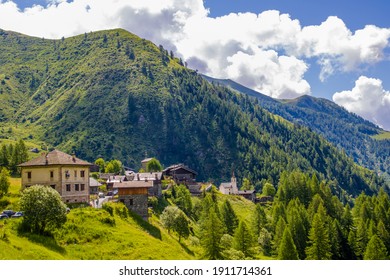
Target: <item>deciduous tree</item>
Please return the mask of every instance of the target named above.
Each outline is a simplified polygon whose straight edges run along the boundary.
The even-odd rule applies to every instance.
[[[28,188],[23,191],[20,200],[20,207],[24,214],[23,224],[26,228],[35,233],[42,234],[46,231],[51,231],[63,225],[66,221],[66,206],[62,201],[58,192],[50,187],[37,185]]]

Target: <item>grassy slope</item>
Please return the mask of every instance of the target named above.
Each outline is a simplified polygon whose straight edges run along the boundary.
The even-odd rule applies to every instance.
[[[114,211],[113,217],[106,211],[101,209],[85,208],[73,209],[68,215],[68,219],[65,225],[54,234],[54,238],[35,235],[20,234],[17,229],[21,219],[0,220],[0,259],[9,260],[21,259],[38,260],[48,259],[52,260],[71,259],[88,259],[93,260],[102,259],[106,260],[115,259],[156,259],[160,260],[169,259],[201,259],[202,249],[199,245],[192,245],[190,238],[179,243],[177,234],[169,233],[162,227],[157,216],[153,216],[149,219],[150,225],[134,217],[121,215],[122,205],[112,204]],[[219,194],[218,199],[221,204],[226,198],[230,201],[238,217],[246,221],[249,226],[252,221],[252,216],[255,206],[252,202],[237,196],[228,196]],[[20,190],[20,179],[12,178],[10,191],[6,198],[12,203],[6,208],[17,210]],[[257,258],[263,258],[260,254]]]
[[[114,259],[194,259],[194,253],[185,245],[180,244],[175,236],[168,235],[164,229],[160,228],[154,228],[154,232],[161,233],[161,239],[153,236],[132,218],[122,218],[116,215],[112,218],[105,210],[88,208],[72,210],[64,227],[55,234],[53,238],[41,236],[33,235],[18,234],[17,228],[21,220],[9,220],[0,222],[0,259],[5,259],[9,260],[16,259],[84,259],[94,260],[103,259],[107,260]],[[114,219],[115,225],[110,224]]]
[[[375,139],[378,140],[385,140],[390,139],[390,132],[386,131],[383,131],[383,132],[372,137]]]
[[[84,209],[73,209],[68,215],[68,220],[62,229],[57,232],[53,238],[34,235],[19,235],[17,229],[21,219],[0,220],[0,259],[12,260],[17,259],[93,259],[192,259],[196,258],[196,254],[186,240],[180,244],[176,235],[169,234],[160,225],[157,218],[153,216],[150,220],[153,225],[141,222],[137,218],[131,217],[122,218],[116,213],[113,218],[103,209],[82,208]],[[6,198],[12,203],[5,208],[18,210],[18,202],[20,195],[20,179],[11,177],[11,187]],[[112,220],[116,221],[115,226],[111,225]]]

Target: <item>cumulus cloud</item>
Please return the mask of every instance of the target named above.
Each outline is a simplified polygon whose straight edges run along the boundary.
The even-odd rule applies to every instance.
[[[286,99],[293,98],[310,93],[310,85],[302,78],[308,67],[304,62],[293,57],[283,56],[279,56],[274,50],[263,51],[259,50],[252,54],[246,54],[241,51],[228,58],[229,65],[226,70],[227,76],[250,88],[251,88],[275,98],[282,98]]]
[[[120,27],[172,50],[187,61],[189,66],[213,77],[234,79],[252,88],[274,97],[288,98],[310,93],[310,86],[304,77],[309,68],[305,60],[309,58],[316,60],[321,67],[320,79],[324,80],[337,72],[354,71],[363,65],[376,63],[384,59],[384,51],[388,46],[390,35],[390,29],[370,25],[354,32],[350,31],[342,20],[336,17],[330,17],[319,25],[302,27],[298,20],[274,10],[266,11],[259,14],[249,13],[232,13],[223,17],[210,18],[202,0],[108,0],[104,1],[96,0],[47,0],[47,7],[37,5],[21,11],[13,1],[0,0],[0,28],[46,38],[61,38],[93,31]]]
[[[388,47],[390,35],[390,28],[379,28],[372,25],[368,25],[353,34],[346,26],[342,20],[331,15],[327,20],[317,26],[308,26],[303,28],[297,35],[296,45],[291,45],[290,52],[301,56],[318,58],[318,63],[323,67],[319,78],[322,80],[336,71],[344,71],[346,72],[356,70],[361,64],[373,64],[383,60],[385,47]]]
[[[337,92],[333,95],[333,101],[338,104],[346,108],[348,111],[353,112],[374,123],[389,131],[390,131],[390,91],[385,90],[382,85],[382,81],[378,79],[370,78],[364,76],[360,76],[352,90]]]

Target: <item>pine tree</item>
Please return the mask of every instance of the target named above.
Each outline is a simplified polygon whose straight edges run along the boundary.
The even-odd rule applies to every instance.
[[[296,199],[290,201],[287,207],[287,220],[289,229],[300,258],[301,259],[305,259],[306,256],[305,251],[307,241],[308,229],[310,225],[307,216],[307,212],[304,206],[297,197]]]
[[[204,249],[204,258],[212,260],[222,259],[222,255],[221,238],[223,235],[223,225],[215,211],[214,207],[211,207],[208,212],[208,218],[204,219],[201,225],[201,243]]]
[[[234,234],[233,245],[234,249],[241,251],[246,257],[250,257],[253,256],[253,238],[251,233],[249,229],[244,221],[240,221],[240,222]]]
[[[298,260],[298,253],[295,245],[288,227],[286,227],[283,233],[283,236],[278,249],[278,257],[276,257],[280,260]]]
[[[267,220],[265,212],[263,208],[260,204],[256,204],[256,206],[253,218],[253,228],[254,236],[259,236],[260,233],[263,228],[266,227],[267,223]]]
[[[275,254],[277,254],[279,246],[283,236],[284,230],[286,227],[286,223],[284,219],[285,218],[280,218],[277,223],[275,228],[275,232],[273,242],[273,250]]]
[[[222,206],[221,213],[221,218],[226,228],[227,234],[233,236],[234,232],[238,225],[238,219],[229,201],[230,200],[225,200],[225,201]]]
[[[326,217],[325,210],[322,204],[319,205],[317,213],[314,216],[311,229],[309,235],[309,245],[306,249],[306,255],[307,255],[306,259],[321,260],[327,260],[331,258],[331,246],[329,237],[328,228],[326,222]]]
[[[377,235],[373,235],[368,244],[364,254],[364,260],[386,260],[387,258],[387,251],[385,246],[383,242]]]

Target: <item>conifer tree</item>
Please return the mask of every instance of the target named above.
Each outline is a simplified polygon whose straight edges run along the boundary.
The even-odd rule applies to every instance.
[[[306,249],[306,255],[307,255],[306,259],[321,260],[327,260],[331,258],[331,247],[328,230],[326,222],[326,217],[325,210],[322,204],[319,205],[317,213],[314,216],[311,229],[309,235],[309,245]]]
[[[222,206],[221,213],[221,218],[226,228],[226,233],[232,236],[233,236],[234,232],[238,225],[238,219],[229,201],[230,200],[225,200]]]
[[[265,212],[263,208],[260,204],[256,204],[256,206],[253,218],[253,222],[252,227],[253,225],[253,230],[254,236],[259,236],[260,232],[267,224],[267,218]]]
[[[221,245],[221,238],[223,235],[223,225],[215,211],[214,207],[211,207],[208,212],[208,217],[202,221],[201,228],[201,243],[204,249],[204,258],[212,260],[222,259],[222,251],[223,249]]]
[[[286,227],[286,223],[284,219],[285,218],[280,218],[277,223],[275,228],[275,232],[273,242],[273,250],[275,254],[277,254],[279,246],[283,236],[284,230]]]
[[[373,235],[367,245],[367,247],[364,254],[364,260],[386,260],[387,258],[387,251],[385,246],[381,239],[376,235]]]
[[[246,257],[250,257],[253,256],[253,238],[251,233],[248,227],[244,221],[240,221],[240,222],[234,234],[233,245],[234,249],[241,251]]]
[[[276,257],[280,260],[298,260],[298,253],[295,245],[288,227],[286,227],[283,233],[283,236],[278,249],[278,257]]]
[[[299,255],[299,259],[304,259],[306,255],[305,256],[305,251],[309,226],[307,220],[307,213],[305,208],[303,204],[301,204],[298,198],[297,198],[290,201],[287,208],[287,217],[288,227]]]

